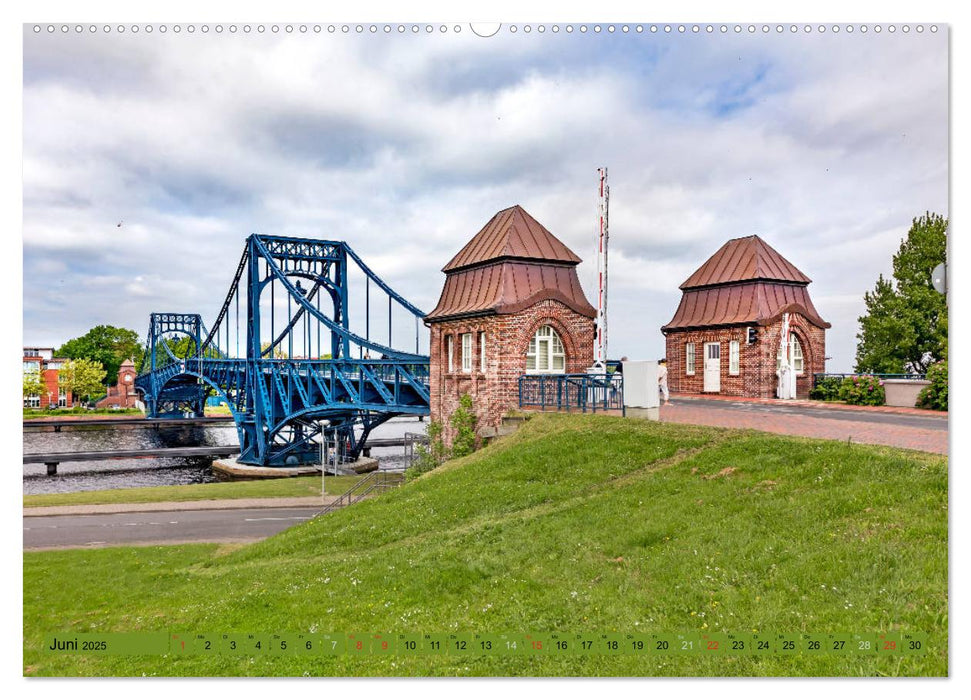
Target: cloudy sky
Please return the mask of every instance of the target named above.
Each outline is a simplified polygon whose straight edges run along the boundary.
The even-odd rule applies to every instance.
[[[820,314],[834,325],[827,335],[828,371],[851,370],[863,293],[885,272],[912,219],[928,210],[948,215],[948,30],[903,33],[761,33],[593,33],[503,31],[488,40],[464,31],[377,34],[253,33],[154,32],[37,34],[24,30],[24,343],[55,346],[101,322],[145,332],[150,311],[197,311],[212,320],[221,304],[247,234],[255,232],[346,240],[388,283],[426,312],[435,305],[445,277],[439,270],[497,210],[519,203],[584,259],[579,278],[594,299],[598,166],[609,166],[611,192],[610,355],[652,359],[664,353],[659,327],[670,320],[681,296],[677,286],[727,239],[757,233],[813,279],[810,291]]]

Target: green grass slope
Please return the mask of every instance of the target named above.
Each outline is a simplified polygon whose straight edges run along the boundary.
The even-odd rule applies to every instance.
[[[259,544],[233,549],[209,545],[42,552],[24,554],[24,673],[32,675],[612,675],[947,675],[947,462],[941,457],[886,448],[594,416],[542,415],[530,420],[518,433],[377,498],[290,529]],[[705,658],[676,656],[474,657],[132,657],[53,657],[40,650],[46,635],[64,632],[137,630],[201,632],[687,632],[702,631],[829,632],[914,631],[928,634],[927,655],[898,658],[824,655]]]

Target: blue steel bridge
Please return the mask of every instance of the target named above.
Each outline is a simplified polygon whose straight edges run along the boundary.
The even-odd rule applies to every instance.
[[[232,413],[240,441],[240,462],[253,465],[280,466],[318,462],[321,440],[334,441],[346,458],[357,459],[374,427],[395,416],[429,414],[429,357],[418,352],[423,312],[404,299],[374,273],[345,242],[258,235],[250,235],[222,306],[209,329],[195,313],[151,313],[145,357],[134,386],[141,393],[149,417],[202,416],[207,397],[222,397]],[[365,275],[363,328],[351,328],[349,306],[349,273]],[[414,337],[401,337],[401,317],[414,318]],[[178,345],[184,351],[175,353],[173,339],[189,338]],[[380,320],[372,329],[372,315]],[[372,314],[372,294],[377,311]]]

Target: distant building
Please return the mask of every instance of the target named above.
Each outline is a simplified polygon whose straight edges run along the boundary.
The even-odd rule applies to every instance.
[[[135,389],[134,382],[136,375],[135,366],[133,360],[127,359],[120,366],[116,385],[108,388],[107,395],[96,403],[97,408],[110,408],[125,409],[138,407],[139,397]]]
[[[451,415],[463,393],[471,396],[482,434],[490,434],[508,411],[518,407],[518,380],[525,373],[583,373],[593,362],[594,319],[597,313],[584,296],[575,268],[581,259],[518,205],[499,211],[443,268],[447,278],[437,306],[424,320],[430,329],[431,420],[442,421]]]
[[[27,396],[23,398],[23,406],[27,408],[73,407],[72,397],[59,386],[59,370],[67,360],[63,358],[54,358],[54,348],[23,347],[23,373],[36,372],[45,388],[40,395]]]
[[[669,386],[672,392],[693,393],[713,393],[734,396],[772,398],[777,393],[780,343],[783,314],[788,313],[790,320],[790,346],[796,377],[797,397],[806,397],[812,388],[812,374],[825,372],[825,330],[832,325],[821,319],[810,298],[807,288],[811,280],[757,235],[729,240],[680,286],[683,296],[672,320],[660,329],[665,336]]]

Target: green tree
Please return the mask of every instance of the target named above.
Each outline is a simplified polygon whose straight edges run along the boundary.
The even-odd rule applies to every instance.
[[[889,280],[880,275],[873,291],[865,294],[866,314],[860,317],[855,371],[873,373],[901,373],[911,371],[923,373],[934,363],[947,357],[947,313],[945,297],[934,289],[931,282],[933,268],[945,261],[947,218],[928,212],[923,216],[915,219],[893,260],[893,279]]]
[[[82,396],[89,400],[92,395],[101,394],[106,376],[106,371],[98,360],[81,359],[70,360],[63,365],[59,372],[59,385],[65,392],[75,396]]]
[[[175,335],[163,338],[163,341],[177,358],[183,359],[195,353],[196,350],[194,338],[186,335]],[[157,349],[156,354],[164,353],[164,349]]]
[[[100,362],[106,373],[106,379],[109,384],[116,383],[120,365],[125,359],[132,358],[136,367],[140,366],[144,351],[136,331],[107,325],[99,325],[89,330],[85,335],[69,340],[58,349],[57,356],[78,360],[82,359]]]
[[[283,343],[281,343],[270,353],[267,354],[274,359],[288,359],[288,353],[283,348]],[[265,341],[261,343],[261,352],[265,352],[269,349],[271,344],[270,341]]]
[[[46,387],[42,381],[38,371],[25,371],[23,374],[23,399],[32,396],[40,396],[46,391]]]

